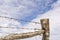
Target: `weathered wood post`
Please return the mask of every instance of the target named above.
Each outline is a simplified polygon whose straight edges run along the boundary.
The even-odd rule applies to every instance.
[[[49,26],[49,19],[42,19],[40,20],[41,22],[42,30],[44,30],[44,31],[43,35],[42,40],[49,40],[50,33]]]

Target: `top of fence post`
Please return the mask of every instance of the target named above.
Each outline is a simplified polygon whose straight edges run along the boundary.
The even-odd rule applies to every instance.
[[[50,33],[49,28],[49,19],[42,19],[40,20],[41,22],[42,30],[44,30],[44,31],[43,35],[42,40],[49,40]]]

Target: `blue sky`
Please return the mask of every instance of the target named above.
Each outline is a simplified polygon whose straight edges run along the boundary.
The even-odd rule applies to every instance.
[[[25,21],[30,21],[36,18],[38,15],[45,13],[47,11],[51,9],[52,9],[51,6],[53,3],[56,2],[56,0],[49,0],[49,3],[48,0],[33,0],[33,1],[31,0],[31,1],[29,0],[28,2],[26,2],[26,4],[25,3],[23,4],[23,3],[20,4],[25,5],[27,7],[27,9],[23,10],[23,12],[26,12],[26,13],[23,14],[27,14],[23,16],[23,18],[21,18],[22,20],[25,20]],[[22,24],[26,24],[26,22],[20,21],[20,19],[18,18],[18,21],[20,21]],[[30,12],[26,12],[26,11],[30,11]],[[22,11],[19,11],[19,13]],[[29,2],[31,2],[31,4]],[[32,4],[32,5],[31,5]],[[33,4],[34,4],[34,5]],[[20,16],[19,16],[20,17]]]
[[[51,9],[51,5],[55,2],[57,1],[55,0],[7,0],[9,1],[5,0],[0,0],[0,5],[1,7],[0,8],[2,9],[0,14],[2,15],[8,15],[8,17],[11,17],[19,20],[16,20],[18,21],[24,25],[25,24],[27,23],[25,23],[22,21],[20,21],[20,19],[27,21],[30,21],[34,19],[39,15],[42,14]],[[4,8],[4,6],[5,6],[5,7]],[[1,14],[1,13],[2,13],[3,14]]]
[[[26,23],[28,22],[25,22],[21,21],[21,19],[25,21],[33,21],[40,22],[40,19],[45,18],[49,18],[50,19],[50,23],[51,35],[50,39],[52,40],[60,40],[60,31],[59,33],[60,28],[59,30],[60,23],[59,19],[60,20],[59,18],[60,16],[59,12],[60,13],[59,9],[60,11],[60,1],[58,0],[0,0],[0,16],[5,16],[8,17],[13,18],[18,20],[13,20],[6,18],[2,18],[0,17],[0,26],[7,27],[17,27],[15,28],[23,27],[36,28],[40,28],[41,25],[39,24],[34,24],[30,22]],[[0,32],[1,32],[0,34],[2,37],[3,33],[5,36],[6,33],[4,32],[10,33],[15,32],[13,33],[18,32],[20,32],[18,31],[23,32],[27,32],[32,30],[27,30],[23,31],[25,30],[12,29],[8,29],[0,28]],[[24,39],[27,40],[39,40],[40,37],[38,36],[39,37],[35,37],[28,39]],[[53,33],[54,34],[59,34],[55,36],[55,35],[53,37]],[[56,18],[57,18],[57,19],[56,20]],[[38,39],[35,39],[36,38]],[[54,39],[54,38],[55,38],[56,39]]]

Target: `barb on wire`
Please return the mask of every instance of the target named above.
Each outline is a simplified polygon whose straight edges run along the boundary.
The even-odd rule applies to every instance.
[[[39,22],[29,21],[27,21],[20,19],[20,21],[27,22],[35,23],[36,24],[41,24]],[[5,18],[16,20],[19,20],[14,18],[9,17],[1,16],[0,17]]]

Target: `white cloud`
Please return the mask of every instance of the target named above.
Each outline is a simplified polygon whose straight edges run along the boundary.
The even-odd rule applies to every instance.
[[[0,0],[2,3],[2,5],[0,5],[0,15],[5,16],[16,18],[18,19],[19,17],[19,19],[23,17],[23,15],[26,16],[31,14],[31,13],[34,9],[33,8],[37,7],[37,6],[33,1],[23,0],[1,0],[3,1]],[[27,8],[30,6],[33,7],[32,9]]]
[[[60,0],[59,0],[53,4],[52,7],[54,9],[58,9],[56,8],[60,7]]]

